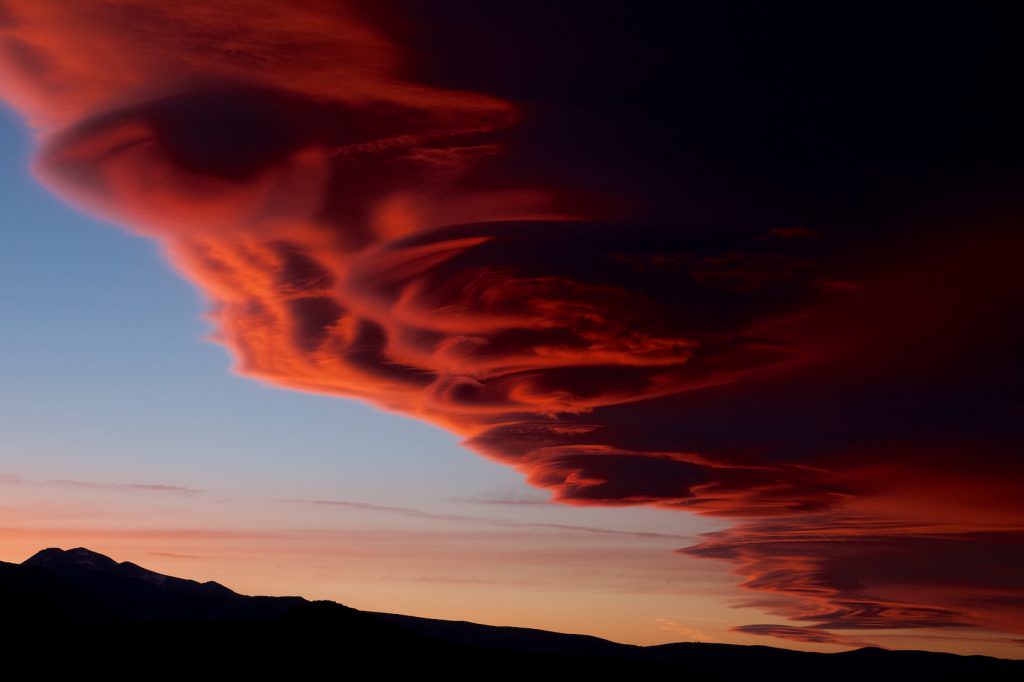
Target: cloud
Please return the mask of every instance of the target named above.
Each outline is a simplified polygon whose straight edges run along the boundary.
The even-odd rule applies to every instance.
[[[288,537],[290,531],[271,531],[222,528],[185,528],[163,527],[127,528],[92,527],[75,526],[65,527],[43,526],[22,527],[0,526],[0,536],[5,539],[26,540],[36,543],[43,537],[48,543],[50,538],[78,538],[92,542],[105,542],[115,540],[127,540],[160,543],[173,543],[185,540],[208,541],[261,540],[274,540]]]
[[[619,40],[622,26],[595,15],[588,30],[543,32],[563,24],[521,17],[467,15],[485,24],[489,46],[467,45],[459,16],[409,7],[416,32],[400,19],[346,8],[252,0],[215,7],[200,0],[61,4],[7,0],[2,8],[3,96],[33,124],[40,146],[34,172],[54,192],[86,210],[157,241],[174,267],[205,294],[216,339],[230,350],[237,372],[277,386],[360,400],[451,429],[478,453],[515,468],[559,502],[584,505],[651,505],[732,519],[738,525],[686,551],[735,563],[759,607],[821,629],[977,626],[1021,632],[1019,584],[1003,576],[995,557],[1019,553],[1024,512],[1019,493],[1021,330],[1009,323],[1023,293],[1012,137],[1020,117],[993,99],[944,41],[915,51],[885,40],[853,68],[846,59],[863,51],[838,39],[791,58],[761,49],[766,63],[734,65],[732,43],[690,34],[703,63],[724,49],[723,72],[711,78]],[[447,521],[473,518],[323,499],[313,504]],[[517,24],[558,57],[525,73]],[[616,48],[631,69],[574,63],[574,54],[603,54]],[[763,92],[719,83],[776,83],[776,77],[795,83]],[[910,54],[926,54],[941,83],[922,75]],[[787,92],[814,92],[819,101],[776,100]],[[993,561],[956,561],[964,546]],[[171,487],[124,486],[115,489],[198,492]],[[690,44],[643,25],[675,46]],[[839,76],[822,79],[819,61]]]
[[[833,644],[850,647],[860,648],[868,645],[862,642],[837,635],[826,630],[812,628],[770,624],[751,624],[735,627],[734,631],[743,633],[781,638],[803,643],[824,644]]]
[[[745,587],[758,594],[741,602],[793,620],[810,623],[811,629],[885,630],[907,628],[962,628],[971,626],[991,631],[1018,632],[1024,629],[1021,606],[1024,602],[1024,580],[1016,569],[1024,558],[1024,532],[1019,528],[984,528],[971,524],[906,523],[825,515],[745,523],[704,537],[701,543],[680,551],[689,555],[732,561]]]
[[[175,485],[159,484],[117,483],[102,483],[86,481],[63,479],[53,479],[40,482],[40,484],[50,486],[121,492],[165,493],[192,496],[202,494],[204,491],[198,489]]]
[[[519,528],[537,530],[552,530],[646,539],[681,539],[682,536],[664,533],[619,530],[583,525],[542,522],[528,522],[480,516],[435,513],[413,508],[381,505],[345,500],[322,500],[287,500],[290,502],[358,511],[367,511],[411,518],[417,518],[437,521],[479,524],[504,528]]]
[[[200,559],[201,557],[197,555],[152,551],[148,554],[165,558],[182,559]]]
[[[672,633],[677,636],[684,638],[684,641],[699,642],[708,642],[713,641],[704,633],[691,627],[683,625],[670,618],[659,617],[654,619],[655,624],[662,630]]]
[[[203,494],[205,491],[198,489],[179,485],[146,483],[120,483],[102,482],[68,479],[31,479],[9,474],[0,474],[0,484],[27,485],[101,491],[133,493],[150,493],[192,496]]]

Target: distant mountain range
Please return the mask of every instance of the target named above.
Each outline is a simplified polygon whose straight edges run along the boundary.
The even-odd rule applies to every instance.
[[[164,575],[81,548],[69,550],[46,549],[20,564],[0,562],[0,624],[7,663],[30,660],[52,671],[62,667],[145,676],[172,674],[206,677],[210,674],[355,677],[438,676],[448,679],[485,679],[513,675],[549,679],[570,674],[574,678],[631,679],[639,675],[669,675],[678,680],[947,680],[1024,680],[1024,663],[987,657],[867,648],[836,654],[809,653],[761,646],[683,643],[644,647],[616,643],[596,637],[359,611],[336,603],[292,597],[243,596],[215,582],[203,583]]]

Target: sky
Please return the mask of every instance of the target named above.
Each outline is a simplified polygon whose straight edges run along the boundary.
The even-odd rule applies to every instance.
[[[559,7],[416,3],[146,2],[60,3],[8,0],[0,5],[0,288],[4,311],[0,337],[0,560],[20,561],[44,546],[83,546],[175,575],[216,580],[242,592],[331,598],[358,608],[595,634],[626,642],[727,641],[834,651],[868,644],[1021,657],[1024,609],[1019,331],[1010,314],[1019,304],[1021,138],[1006,79],[1019,47],[991,14],[851,13],[831,8],[792,16],[728,3],[660,21],[658,15],[599,1],[584,16]]]

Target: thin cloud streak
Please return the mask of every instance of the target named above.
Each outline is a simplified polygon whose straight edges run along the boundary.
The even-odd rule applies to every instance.
[[[866,642],[838,635],[826,630],[814,628],[773,624],[750,624],[734,627],[732,631],[748,634],[780,638],[803,643],[824,644],[833,644],[849,648],[859,648],[872,645]]]
[[[175,485],[160,484],[120,483],[104,483],[88,481],[61,479],[50,479],[52,480],[41,481],[38,485],[119,492],[164,493],[192,496],[203,494],[205,491],[198,489]]]
[[[170,484],[101,482],[71,479],[31,479],[16,475],[4,474],[0,476],[0,484],[15,485],[27,485],[43,487],[71,488],[85,490],[131,493],[148,493],[196,496],[204,494],[206,491],[200,489]]]
[[[202,558],[198,555],[175,553],[169,552],[151,551],[147,554],[166,558],[181,559],[198,560]]]
[[[515,528],[579,532],[603,535],[649,539],[688,540],[693,539],[683,535],[638,531],[628,531],[581,525],[540,522],[529,522],[476,516],[452,514],[441,514],[413,508],[379,505],[355,501],[322,499],[312,500],[291,499],[284,502],[380,513],[404,517],[450,522],[469,523],[505,528]]]

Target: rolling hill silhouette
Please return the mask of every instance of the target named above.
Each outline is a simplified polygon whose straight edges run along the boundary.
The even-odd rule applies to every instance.
[[[687,680],[862,680],[866,679],[977,680],[1024,679],[1024,662],[986,657],[868,648],[836,654],[819,654],[760,646],[684,643],[645,647],[622,644],[590,636],[357,611],[340,604],[294,597],[243,596],[215,582],[203,583],[164,575],[81,548],[68,550],[44,549],[21,564],[0,562],[0,602],[4,647],[17,656],[46,662],[49,667],[78,667],[86,660],[107,670],[140,674],[336,674],[342,676],[440,675],[451,680],[516,675],[548,678],[563,675],[609,679],[642,674],[672,675]]]

